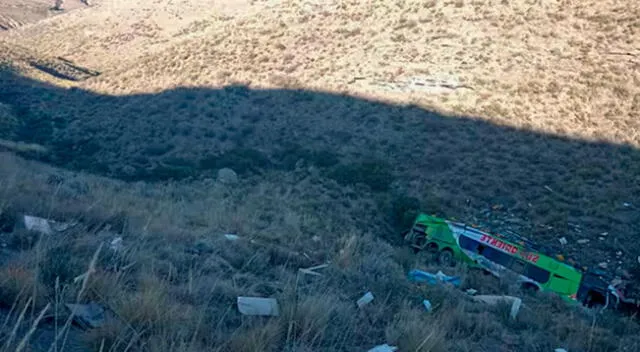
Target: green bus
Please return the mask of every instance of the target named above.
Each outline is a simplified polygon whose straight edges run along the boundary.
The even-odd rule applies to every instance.
[[[467,225],[420,213],[415,220],[412,228],[403,234],[405,240],[418,251],[425,250],[437,254],[438,261],[441,265],[452,266],[457,262],[463,262],[472,267],[480,268],[498,276],[508,272],[516,273],[520,284],[527,289],[551,291],[570,301],[578,301],[588,305],[608,306],[612,297],[614,304],[620,294],[610,286],[602,274],[589,273],[542,253],[536,245],[514,234],[506,236],[488,233]]]

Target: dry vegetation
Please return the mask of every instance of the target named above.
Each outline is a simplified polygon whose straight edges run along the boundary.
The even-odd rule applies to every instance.
[[[509,306],[488,307],[471,302],[461,291],[446,287],[434,287],[411,284],[405,278],[407,270],[416,267],[437,271],[402,247],[395,248],[374,235],[385,227],[367,215],[368,200],[353,194],[346,205],[340,190],[303,170],[296,173],[275,172],[266,177],[248,179],[233,187],[213,183],[125,184],[121,182],[49,168],[4,153],[0,155],[3,164],[2,185],[3,213],[26,211],[55,219],[80,220],[82,225],[58,237],[43,237],[24,244],[25,234],[15,234],[8,247],[21,253],[3,258],[0,305],[16,308],[7,321],[14,322],[23,306],[33,317],[50,301],[50,313],[63,310],[55,304],[76,301],[83,285],[72,281],[94,261],[94,268],[79,301],[96,301],[107,306],[117,319],[105,326],[86,333],[75,328],[68,334],[66,350],[101,350],[121,351],[129,349],[145,351],[269,351],[362,350],[384,342],[399,346],[402,351],[453,351],[486,350],[541,351],[561,346],[578,351],[633,351],[639,347],[638,326],[632,320],[612,315],[597,315],[571,307],[552,296],[525,296],[525,307],[515,321],[508,317]],[[233,304],[238,295],[275,296],[281,303],[281,316],[272,318],[243,317]],[[462,288],[475,287],[486,293],[524,294],[508,284],[490,281],[482,275],[459,268],[449,273],[464,275]],[[124,227],[124,251],[115,254],[107,247],[114,234],[103,226]],[[319,278],[298,274],[296,269],[324,262],[332,263]],[[375,301],[363,310],[357,308],[354,301],[368,289],[375,293]],[[51,344],[55,334],[36,333],[32,338],[35,346]],[[221,235],[232,228],[242,239],[230,242]],[[431,314],[424,311],[420,302],[429,297],[435,308]],[[14,325],[8,324],[2,339],[5,343]],[[48,314],[44,326],[53,326],[54,314]],[[60,313],[58,329],[62,330],[66,316]],[[372,220],[365,229],[358,219]],[[15,344],[23,337],[19,328]],[[92,260],[102,244],[100,254]]]
[[[365,350],[381,343],[395,344],[403,351],[548,351],[561,346],[571,351],[634,351],[640,349],[639,328],[632,319],[611,315],[593,315],[545,296],[526,296],[524,310],[516,321],[509,320],[507,307],[488,308],[474,304],[456,289],[415,286],[405,279],[406,271],[426,263],[398,244],[397,234],[417,208],[499,228],[507,224],[552,247],[562,235],[571,243],[560,251],[587,266],[610,258],[610,269],[628,268],[640,252],[637,241],[640,194],[640,127],[637,117],[640,110],[640,7],[631,1],[276,1],[173,1],[135,1],[102,0],[95,5],[0,34],[0,149],[12,151],[0,156],[0,268],[0,308],[0,339],[1,351],[15,350],[45,306],[44,324],[30,337],[32,350],[47,349],[65,322],[61,302],[96,301],[107,306],[118,319],[88,334],[70,326],[64,350],[128,351],[288,351]],[[22,212],[81,224],[63,236],[49,237],[12,229],[15,217]],[[237,295],[271,296],[279,299],[283,313],[277,318],[242,317],[233,306]],[[465,287],[481,288],[481,292],[522,294],[502,283],[495,285],[460,268]],[[215,181],[215,171],[229,166],[240,174],[240,184],[229,186]],[[297,268],[332,262],[323,277],[299,276]],[[103,244],[84,292],[73,279],[86,271],[99,245]],[[377,296],[373,303],[361,312],[354,301],[369,289]],[[125,250],[115,254],[107,248],[116,231],[123,233]],[[425,313],[420,304],[425,297],[434,302],[434,313]],[[222,234],[232,232],[242,236],[238,242],[227,241]],[[592,240],[587,246],[574,245],[582,237]],[[602,231],[610,233],[606,241],[597,240]]]

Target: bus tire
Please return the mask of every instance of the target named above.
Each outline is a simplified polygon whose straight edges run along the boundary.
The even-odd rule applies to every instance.
[[[456,264],[455,260],[454,255],[451,249],[447,248],[446,248],[439,252],[438,257],[438,263],[443,266],[453,267]]]
[[[606,299],[602,294],[592,291],[590,291],[587,297],[586,304],[587,307],[594,310],[598,312],[602,310],[604,307],[606,303]]]
[[[434,253],[433,254],[438,252],[438,245],[432,241],[425,246],[425,250],[430,253]]]
[[[529,282],[526,282],[521,285],[523,291],[527,293],[533,294],[539,291],[539,287],[534,284]]]

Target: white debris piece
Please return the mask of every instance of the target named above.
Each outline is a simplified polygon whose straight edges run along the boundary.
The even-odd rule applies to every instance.
[[[379,345],[367,351],[370,352],[394,352],[398,350],[398,347],[394,346],[391,346],[387,344],[382,344],[384,345]]]
[[[64,222],[58,222],[50,220],[48,221],[52,229],[56,232],[63,232],[77,225],[79,223],[77,222],[68,223]]]
[[[123,238],[120,236],[119,236],[115,238],[110,242],[110,249],[116,252],[117,252],[123,249]]]
[[[35,231],[43,234],[50,235],[54,232],[53,231],[50,225],[49,220],[42,218],[32,216],[24,215],[24,224],[26,229],[30,231]]]
[[[477,296],[473,296],[473,299],[484,303],[492,305],[496,305],[500,302],[511,302],[512,306],[510,312],[511,319],[515,319],[522,305],[522,301],[520,298],[509,296],[485,295],[479,295]]]
[[[277,300],[272,298],[246,297],[240,296],[236,298],[239,312],[244,315],[272,316],[279,316],[279,306]]]
[[[576,243],[581,244],[586,244],[590,242],[590,240],[588,239],[581,239],[576,241],[578,242]]]
[[[565,237],[561,237],[559,240],[559,241],[561,244],[562,245],[567,245],[568,242],[566,238]]]
[[[323,275],[315,271],[318,270],[323,269],[329,266],[327,265],[329,264],[324,264],[316,266],[307,268],[299,268],[299,272],[305,274],[316,276],[321,276]]]
[[[430,301],[426,299],[424,300],[423,301],[423,306],[424,306],[426,311],[429,312],[432,310],[432,305]]]
[[[356,301],[358,308],[361,308],[373,301],[374,297],[372,293],[371,292],[367,292],[359,299]]]
[[[608,266],[607,262],[602,262],[598,264],[599,267],[603,269],[606,269]]]
[[[556,352],[568,352],[566,349],[562,348],[557,348],[553,351]]]
[[[465,291],[468,295],[474,296],[472,295],[475,295],[478,291],[476,289],[470,288]]]
[[[224,234],[224,236],[227,240],[234,241],[235,241],[239,239],[239,236],[234,234]]]

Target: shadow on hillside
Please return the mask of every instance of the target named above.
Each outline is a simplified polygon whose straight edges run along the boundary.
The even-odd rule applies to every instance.
[[[494,125],[469,117],[445,116],[413,106],[396,106],[340,95],[300,90],[256,90],[238,86],[215,89],[175,89],[159,93],[122,96],[100,95],[78,89],[63,89],[30,80],[6,70],[0,76],[0,103],[5,104],[0,139],[38,144],[48,148],[47,154],[22,147],[20,154],[73,170],[81,170],[131,181],[211,177],[216,169],[229,166],[242,174],[258,173],[272,168],[293,169],[300,158],[320,169],[327,175],[343,183],[365,182],[375,191],[385,191],[394,178],[406,186],[406,192],[454,214],[475,214],[496,204],[502,206],[492,211],[515,215],[535,225],[539,236],[562,233],[573,223],[581,225],[576,235],[590,238],[602,248],[627,251],[639,249],[636,241],[623,241],[639,231],[637,207],[640,203],[640,151],[627,146],[580,141]],[[613,235],[598,243],[597,234],[606,231]]]

